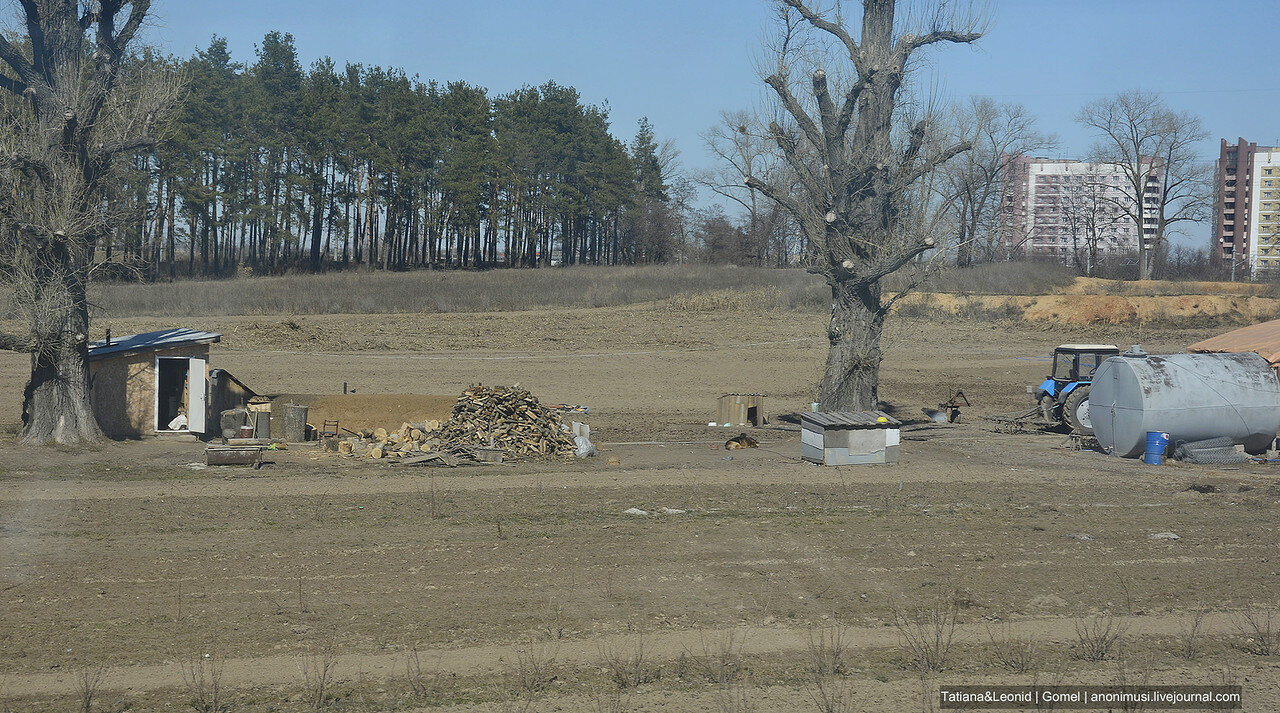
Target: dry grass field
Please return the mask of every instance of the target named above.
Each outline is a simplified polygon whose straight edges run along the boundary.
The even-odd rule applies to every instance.
[[[781,420],[752,432],[763,448],[725,453],[726,430],[707,427],[717,395],[735,391],[767,391],[772,414],[800,411],[812,400],[824,355],[822,294],[802,274],[672,270],[649,299],[602,298],[548,307],[564,283],[468,311],[448,287],[449,308],[432,309],[405,286],[404,309],[372,310],[369,293],[341,295],[343,314],[287,307],[289,291],[270,281],[245,281],[280,294],[278,313],[221,309],[219,293],[202,293],[206,308],[140,309],[176,285],[137,288],[137,303],[103,293],[100,325],[121,334],[175,324],[223,332],[211,361],[263,393],[296,393],[337,400],[346,381],[366,411],[382,397],[402,411],[476,383],[520,384],[546,401],[589,405],[602,457],[574,461],[417,470],[335,457],[306,446],[279,452],[263,471],[200,468],[202,445],[159,440],[108,443],[87,452],[22,448],[12,435],[0,436],[0,711],[514,711],[907,712],[935,710],[937,686],[967,683],[1240,683],[1250,711],[1280,711],[1280,477],[1275,465],[1156,467],[1071,449],[1061,433],[996,433],[979,417],[1020,409],[1026,385],[1043,380],[1051,347],[1066,342],[1140,343],[1151,353],[1177,351],[1230,325],[1275,315],[1270,296],[1234,286],[1203,285],[1186,294],[1066,281],[1045,295],[999,296],[974,288],[913,298],[891,327],[881,390],[888,408],[908,422],[899,465],[822,468],[798,462],[798,432]],[[26,360],[0,352],[0,422],[17,420]],[[962,388],[974,405],[958,425],[923,423],[919,411],[947,398],[949,388]],[[1139,305],[1115,320],[1116,307],[1115,298]],[[589,278],[602,291],[612,280],[601,272]],[[1089,309],[1108,318],[1071,319]]]

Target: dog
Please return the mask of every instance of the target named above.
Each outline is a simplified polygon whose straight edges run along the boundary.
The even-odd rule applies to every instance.
[[[750,448],[756,448],[760,446],[756,440],[745,433],[742,433],[737,436],[726,441],[725,446],[725,450],[732,450]]]

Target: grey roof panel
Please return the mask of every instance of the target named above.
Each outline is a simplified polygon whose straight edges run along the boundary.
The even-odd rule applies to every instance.
[[[219,342],[222,334],[182,328],[174,328],[139,334],[113,337],[109,345],[105,340],[94,341],[89,344],[89,359],[93,360],[132,353],[168,349],[192,345]]]
[[[802,424],[811,423],[825,428],[838,427],[863,427],[884,428],[900,426],[901,422],[881,411],[866,411],[852,412],[843,411],[839,412],[807,412],[802,414]],[[880,417],[887,421],[879,421]]]

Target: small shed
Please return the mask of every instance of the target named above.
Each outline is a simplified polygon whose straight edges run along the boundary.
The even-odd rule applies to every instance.
[[[767,418],[765,410],[765,399],[767,395],[762,393],[735,393],[722,395],[718,400],[717,415],[716,423],[722,426],[750,426],[757,427],[767,423]]]
[[[862,411],[858,412],[807,412],[801,416],[801,455],[804,460],[825,465],[898,463],[901,422],[881,411]]]
[[[127,437],[164,433],[205,434],[209,410],[209,345],[220,341],[221,334],[182,328],[175,328],[113,338],[92,342],[89,346],[89,365],[94,409],[99,425],[108,436]]]

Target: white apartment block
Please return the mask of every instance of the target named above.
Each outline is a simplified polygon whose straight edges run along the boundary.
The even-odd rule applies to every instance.
[[[1132,203],[1132,189],[1123,169],[1113,165],[1070,160],[1018,156],[1007,161],[1003,179],[1000,221],[1001,241],[1010,252],[1055,258],[1063,262],[1085,264],[1091,243],[1095,241],[1098,258],[1137,253],[1141,235],[1153,236],[1156,231],[1156,209],[1159,192],[1159,177],[1150,174],[1144,193],[1143,226],[1137,226],[1124,207]]]
[[[1270,270],[1280,268],[1280,148],[1270,147],[1260,147],[1252,156],[1253,173],[1247,204],[1250,212],[1248,224],[1252,229],[1245,241],[1249,265],[1255,270]]]

